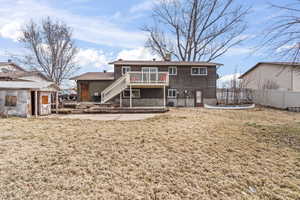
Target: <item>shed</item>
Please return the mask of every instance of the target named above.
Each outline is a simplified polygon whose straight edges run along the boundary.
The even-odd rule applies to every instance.
[[[47,115],[51,114],[52,110],[52,105],[56,104],[55,105],[56,111],[58,107],[58,95],[57,95],[59,88],[57,85],[52,82],[39,82],[21,81],[15,80],[17,81],[0,81],[0,115],[26,117],[42,115]]]

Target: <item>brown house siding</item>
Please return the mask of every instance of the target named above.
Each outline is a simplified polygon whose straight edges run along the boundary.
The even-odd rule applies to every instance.
[[[78,80],[77,82],[78,96],[78,100],[81,101],[82,101],[81,92],[81,84],[88,84],[88,90],[89,96],[88,101],[99,101],[99,99],[95,99],[94,97],[94,93],[98,92],[99,94],[100,95],[102,91],[112,83],[114,82],[111,80],[101,80],[89,81],[91,80],[86,81]]]
[[[195,93],[197,89],[202,91],[203,98],[216,98],[216,85],[217,75],[215,66],[211,66],[207,67],[208,71],[208,76],[195,76],[191,75],[191,66],[177,66],[177,75],[169,75],[169,88],[177,89],[178,93],[178,98],[185,98],[184,90],[188,91],[187,95],[191,98],[195,98]],[[141,98],[162,98],[162,93],[161,89],[141,89]],[[122,66],[116,64],[115,69],[115,80],[122,76],[121,72]],[[158,66],[158,70],[161,72],[168,72],[168,66]],[[130,66],[132,71],[141,71],[142,67],[139,66]],[[147,67],[149,66],[142,66]]]
[[[216,66],[207,66],[208,74],[204,76],[195,76],[191,75],[191,66],[177,66],[177,75],[169,75],[169,87],[166,88],[166,96],[167,98],[169,88],[176,89],[177,91],[177,99],[167,99],[167,103],[176,101],[174,105],[180,106],[195,106],[195,97],[196,91],[202,91],[202,100],[208,100],[208,101],[216,99],[216,81],[217,79]],[[140,88],[141,98],[134,99],[133,102],[134,106],[163,106],[163,88]],[[101,93],[104,89],[114,82],[113,80],[82,81],[78,80],[77,82],[78,90],[78,100],[81,101],[81,83],[88,84],[88,89],[89,97],[88,101],[95,101],[95,98],[93,98],[95,92]],[[122,65],[114,65],[114,75],[115,81],[122,76]],[[143,67],[154,67],[152,66],[130,66],[132,71],[141,71]],[[168,66],[157,66],[159,72],[168,72]],[[109,102],[118,102],[120,99],[118,95]],[[123,99],[123,105],[129,104],[129,99]],[[96,101],[100,101],[99,97]]]

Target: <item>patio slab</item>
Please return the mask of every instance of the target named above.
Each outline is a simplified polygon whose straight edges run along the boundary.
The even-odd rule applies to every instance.
[[[160,114],[69,114],[67,115],[52,115],[47,117],[51,118],[70,119],[86,119],[90,120],[107,121],[113,120],[126,121],[138,120],[142,120],[154,117]]]

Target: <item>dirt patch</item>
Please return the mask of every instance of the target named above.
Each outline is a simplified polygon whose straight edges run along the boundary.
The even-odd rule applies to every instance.
[[[196,109],[174,109],[169,112],[146,120],[138,121],[101,121],[66,119],[0,119],[0,142],[12,136],[16,143],[2,143],[0,150],[0,199],[7,199],[300,199],[300,162],[298,129],[300,120],[300,114],[266,109],[247,111],[227,111]],[[12,135],[5,134],[1,138],[1,133],[12,133]]]

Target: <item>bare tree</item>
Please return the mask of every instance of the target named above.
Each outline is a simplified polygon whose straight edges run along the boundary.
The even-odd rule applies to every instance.
[[[278,83],[276,81],[272,80],[265,80],[263,85],[262,86],[262,90],[273,89],[278,89],[279,87]]]
[[[217,91],[218,101],[218,103],[223,104],[237,104],[252,103],[253,99],[253,92],[250,88],[248,90],[249,80],[243,79],[239,79],[238,75],[236,72],[233,77],[229,80],[223,83],[223,88],[219,88]]]
[[[298,62],[300,59],[300,54],[299,56],[300,50],[300,0],[293,0],[293,3],[288,4],[284,5],[279,5],[271,4],[271,8],[276,15],[273,17],[274,21],[268,26],[264,32],[263,42],[261,43],[261,47],[271,51],[273,55],[275,54],[282,59],[286,59],[292,62]]]
[[[246,30],[246,24],[244,19],[248,12],[249,8],[244,8],[238,5],[236,6],[234,0],[160,0],[158,5],[153,10],[153,15],[154,24],[143,28],[149,35],[146,46],[152,49],[153,52],[159,55],[165,60],[171,53],[177,60],[186,61],[211,61],[226,53],[228,49],[241,43],[245,38],[241,37],[241,34]]]
[[[72,32],[70,28],[65,23],[58,21],[52,21],[49,17],[42,20],[41,24],[39,25],[33,21],[31,21],[27,24],[25,26],[22,31],[22,36],[19,40],[24,46],[28,50],[28,54],[18,59],[18,61],[36,70],[41,72],[49,78],[59,85],[63,82],[62,81],[70,77],[78,68],[75,63],[74,60],[77,52],[77,48],[75,47],[74,40],[72,40]]]

